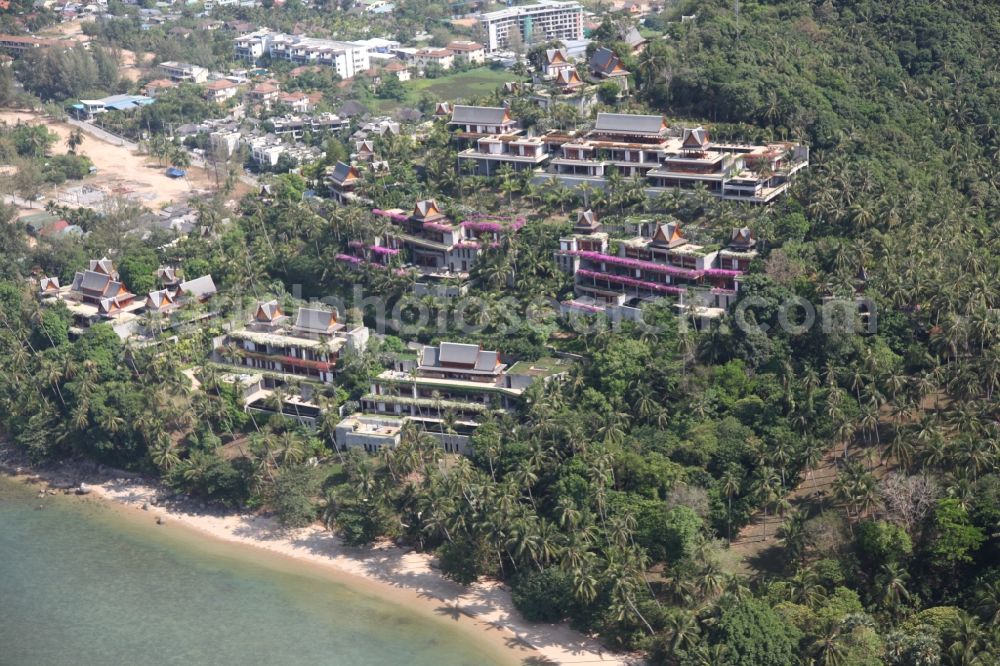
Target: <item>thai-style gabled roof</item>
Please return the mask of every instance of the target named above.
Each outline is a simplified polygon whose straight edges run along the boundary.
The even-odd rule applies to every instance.
[[[598,231],[601,227],[596,213],[593,210],[589,209],[579,213],[576,221],[575,230],[587,233]]]
[[[620,40],[626,43],[633,51],[646,44],[648,40],[644,38],[635,26],[632,26],[627,29],[620,32]]]
[[[679,223],[671,222],[672,223],[658,224],[652,239],[653,244],[665,246],[671,248],[686,244],[687,240],[683,237]]]
[[[564,64],[568,64],[568,52],[564,49],[548,49],[546,52],[546,62],[547,66],[551,66]]]
[[[744,249],[752,247],[756,244],[756,240],[753,235],[752,231],[747,227],[745,226],[737,229],[733,229],[729,245],[734,248]]]
[[[145,303],[147,309],[156,311],[174,304],[175,300],[169,290],[163,289],[156,291],[152,291],[148,293]]]
[[[575,68],[565,68],[559,70],[556,76],[556,85],[563,87],[579,86],[583,84],[583,82]]]
[[[255,314],[255,319],[259,322],[272,323],[278,320],[284,316],[283,312],[277,300],[272,300],[265,303],[260,303]]]
[[[157,279],[163,284],[168,285],[172,285],[179,282],[179,276],[178,276],[175,268],[171,266],[164,266],[166,267],[161,267],[157,270],[156,275]]]
[[[358,179],[360,175],[356,167],[345,163],[338,161],[330,175],[331,180],[336,184],[342,186],[354,180]]]
[[[103,273],[90,270],[81,273],[81,279],[78,286],[79,291],[93,295],[104,295],[109,285],[112,281],[110,275]],[[77,281],[74,281],[75,286]]]
[[[480,347],[477,345],[457,343],[442,342],[439,347],[438,361],[442,363],[474,367],[477,363]]]
[[[458,343],[442,342],[438,347],[426,346],[421,349],[419,366],[426,368],[453,368],[480,373],[493,373],[502,368],[497,351],[482,350],[478,345]]]
[[[620,58],[612,51],[605,47],[600,47],[594,53],[589,63],[590,70],[596,75],[603,77],[609,77],[624,76],[628,74],[628,71],[622,68]]]
[[[501,125],[511,121],[509,114],[508,109],[504,107],[487,107],[456,105],[453,109],[452,118],[449,124],[474,125]]]
[[[109,259],[103,256],[101,259],[95,260],[90,260],[89,265],[91,270],[89,271],[101,273],[112,277],[115,272],[113,262]]]
[[[361,140],[356,143],[356,152],[359,154],[374,154],[375,150],[375,146],[373,141],[365,139],[367,140]]]
[[[685,150],[692,150],[703,151],[707,149],[710,143],[709,135],[705,129],[699,126],[695,128],[689,128],[684,130],[682,145]]]
[[[329,333],[336,327],[337,323],[336,312],[314,308],[300,307],[296,319],[295,328],[305,332],[316,333]]]
[[[450,116],[453,112],[452,104],[449,102],[438,102],[435,111],[433,115],[438,116]]]
[[[180,293],[189,295],[200,301],[206,300],[217,293],[217,288],[211,275],[206,275],[191,280],[185,281],[180,283],[179,288]]]
[[[428,199],[426,200],[418,201],[415,206],[412,216],[417,219],[424,220],[437,218],[443,216],[434,199]]]
[[[598,113],[595,128],[596,132],[631,134],[635,135],[666,135],[667,125],[662,115],[647,115],[604,113]]]
[[[123,305],[121,299],[113,297],[101,299],[98,304],[98,310],[101,315],[113,315],[122,311]]]
[[[58,292],[60,289],[60,285],[58,277],[42,277],[39,283],[39,291],[48,293],[53,292]]]

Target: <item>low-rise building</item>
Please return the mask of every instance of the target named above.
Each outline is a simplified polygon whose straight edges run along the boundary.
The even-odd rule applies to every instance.
[[[478,42],[466,40],[457,40],[449,43],[446,48],[454,53],[454,61],[471,65],[480,65],[485,63],[485,49],[484,45]]]
[[[545,358],[534,361],[521,361],[509,366],[501,360],[500,352],[483,350],[479,345],[443,342],[436,346],[422,346],[414,358],[397,358],[392,368],[381,373],[371,382],[370,391],[361,398],[362,410],[380,417],[389,416],[415,421],[429,432],[452,433],[468,436],[479,425],[487,412],[504,412],[517,408],[526,388],[537,381],[547,382],[565,374],[570,364],[560,359]]]
[[[355,191],[361,180],[361,175],[357,167],[343,162],[338,161],[335,166],[327,167],[324,175],[324,179],[334,199],[343,205],[357,200],[358,196]]]
[[[489,176],[494,175],[501,166],[506,164],[516,171],[537,169],[548,157],[548,148],[541,138],[524,136],[506,107],[479,107],[455,105],[449,125],[456,130],[454,135],[459,144],[471,146],[458,154],[459,159],[475,162],[477,173]]]
[[[622,65],[619,57],[612,51],[605,47],[600,47],[594,53],[589,62],[589,68],[592,75],[602,81],[610,81],[616,83],[622,91],[628,91],[628,78],[630,74]]]
[[[644,178],[649,196],[669,191],[704,189],[719,198],[757,203],[768,203],[787,190],[793,176],[808,165],[808,147],[788,142],[759,145],[711,142],[707,130],[699,127],[671,131],[662,116],[607,113],[599,113],[594,128],[582,134],[555,131],[541,137],[555,156],[548,162],[548,171],[568,185],[577,186],[584,183],[603,187],[612,168],[625,177]]]
[[[399,81],[404,82],[411,80],[411,74],[409,69],[401,62],[397,60],[393,60],[384,66],[382,71],[387,75],[395,76]]]
[[[300,113],[306,113],[312,110],[312,104],[309,95],[300,91],[295,92],[283,92],[278,95],[276,99],[277,103],[290,107],[293,112]]]
[[[204,87],[204,94],[207,99],[218,103],[222,103],[236,96],[239,90],[239,86],[235,83],[227,79],[220,79],[207,83]]]
[[[255,32],[239,36],[234,41],[234,50],[236,57],[253,62],[266,55],[274,59],[284,59],[299,65],[324,65],[333,67],[344,80],[370,69],[369,47],[357,43],[307,37],[273,32],[267,29],[262,29]]]
[[[482,215],[470,216],[460,222],[449,219],[439,208],[435,200],[418,201],[410,215],[399,209],[382,210],[374,208],[373,214],[389,221],[389,227],[373,244],[354,247],[354,255],[337,255],[337,259],[353,264],[361,262],[384,265],[401,262],[412,266],[424,276],[433,279],[467,279],[470,271],[487,248],[499,246],[504,235],[517,232],[526,222],[520,217],[513,219]]]
[[[555,253],[555,260],[563,270],[574,275],[574,297],[563,303],[563,311],[612,311],[631,317],[626,310],[637,312],[642,303],[655,301],[666,296],[677,298],[676,307],[683,312],[692,312],[701,317],[719,317],[735,302],[741,279],[756,256],[754,237],[748,228],[734,230],[727,248],[700,245],[687,239],[677,222],[647,222],[634,225],[642,233],[633,237],[618,239],[618,253],[610,253],[609,237],[590,210],[579,215],[572,235],[560,239],[560,247]]]
[[[413,56],[413,62],[416,67],[422,71],[431,66],[437,66],[444,70],[449,70],[454,63],[455,57],[455,53],[449,49],[443,48],[425,47],[417,50]]]
[[[328,384],[333,382],[338,369],[338,363],[343,354],[363,352],[367,344],[370,332],[363,326],[350,328],[339,322],[335,311],[311,307],[299,307],[294,323],[276,300],[259,304],[251,320],[245,327],[234,330],[215,341],[215,359],[219,361],[251,368],[277,382],[298,379]]]
[[[575,66],[570,60],[567,50],[563,48],[557,49],[548,49],[545,53],[545,61],[543,71],[543,75],[548,78],[556,78],[561,71],[569,69],[575,70]]]
[[[204,83],[208,81],[209,71],[207,68],[192,64],[173,61],[165,61],[158,64],[158,69],[166,75],[171,80],[175,82],[200,83]]]
[[[176,88],[178,84],[169,79],[156,79],[145,84],[142,89],[143,94],[150,98],[155,98],[164,92],[168,90]]]
[[[246,98],[253,104],[259,104],[268,110],[277,99],[280,93],[280,85],[275,81],[264,81],[253,86],[249,91]]]

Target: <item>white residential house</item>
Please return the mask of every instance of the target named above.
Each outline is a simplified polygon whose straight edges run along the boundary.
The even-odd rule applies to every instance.
[[[177,82],[198,83],[204,83],[208,80],[209,72],[207,68],[187,63],[182,63],[174,61],[166,61],[159,64],[158,67],[163,73],[173,81]]]

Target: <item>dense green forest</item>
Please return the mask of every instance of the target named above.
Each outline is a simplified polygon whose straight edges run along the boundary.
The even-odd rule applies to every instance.
[[[602,193],[533,186],[508,171],[488,180],[456,171],[444,130],[435,130],[419,148],[406,138],[379,140],[390,173],[366,178],[363,190],[383,206],[411,206],[416,197],[434,195],[448,208],[530,211],[529,224],[477,268],[485,327],[466,339],[532,359],[553,348],[582,357],[566,380],[531,395],[522,414],[493,416],[475,432],[471,458],[447,457],[427,434],[407,427],[400,446],[373,457],[332,450],[333,408],[313,432],[279,417],[258,423],[205,359],[215,327],[189,327],[178,346],[131,348],[102,326],[70,341],[68,312],[39,306],[25,279],[33,274],[71,275],[88,255],[109,251],[129,275],[150,275],[160,262],[177,264],[188,276],[211,272],[227,297],[223,319],[270,295],[292,304],[291,285],[304,285],[304,296],[329,295],[356,279],[393,302],[408,297],[410,283],[390,271],[349,272],[329,258],[378,229],[364,209],[303,201],[307,179],[279,176],[266,199],[249,196],[236,216],[207,201],[202,216],[209,233],[166,246],[109,238],[104,219],[81,246],[47,241],[29,249],[12,223],[3,226],[0,413],[8,437],[37,460],[82,456],[163,476],[169,486],[227,504],[269,509],[293,527],[320,518],[355,545],[386,537],[438,554],[443,572],[462,583],[490,575],[510,582],[518,608],[532,621],[566,620],[617,648],[644,650],[660,664],[972,666],[1000,662],[1000,309],[1000,133],[1000,5],[958,1],[816,2],[741,2],[738,22],[730,2],[683,2],[670,16],[698,14],[694,22],[656,22],[666,35],[629,60],[638,91],[621,108],[662,111],[670,119],[702,119],[718,137],[795,138],[812,146],[812,163],[786,199],[768,208],[745,208],[700,196],[665,196],[647,204],[623,178]],[[648,309],[657,333],[626,325],[573,334],[551,315],[529,331],[504,327],[501,296],[524,306],[540,295],[560,297],[570,288],[550,254],[584,197],[608,221],[632,214],[677,217],[705,243],[723,243],[734,226],[750,225],[765,251],[740,291],[768,332],[723,323],[699,332],[680,323],[665,306]],[[814,303],[860,291],[878,306],[878,330],[781,331],[778,305],[795,295]],[[350,361],[337,388],[318,397],[328,408],[355,401],[405,338],[431,342],[453,334],[427,329],[389,338]],[[758,514],[781,517],[756,558],[740,567],[728,542]],[[788,495],[826,461],[837,470],[826,496],[801,503]],[[223,457],[222,445],[245,437],[250,456]],[[182,369],[197,366],[202,389],[194,392]],[[450,305],[428,296],[420,302],[446,317]]]

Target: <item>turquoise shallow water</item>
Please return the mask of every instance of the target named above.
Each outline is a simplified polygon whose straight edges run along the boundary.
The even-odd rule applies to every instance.
[[[499,666],[512,663],[495,647],[448,623],[351,587],[248,548],[205,540],[194,533],[125,516],[97,500],[86,502],[61,496],[40,500],[21,483],[0,476],[0,666],[87,666],[184,664],[381,666]]]

